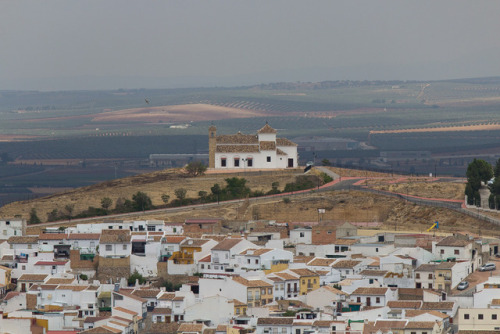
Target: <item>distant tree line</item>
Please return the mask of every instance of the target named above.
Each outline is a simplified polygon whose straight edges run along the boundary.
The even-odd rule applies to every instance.
[[[90,206],[85,210],[76,214],[74,212],[74,204],[68,204],[62,209],[54,209],[47,214],[47,221],[72,220],[70,219],[92,217],[123,213],[144,211],[161,208],[176,207],[186,205],[190,205],[254,197],[299,191],[318,187],[333,180],[331,177],[324,173],[317,175],[301,175],[296,177],[294,182],[287,183],[281,191],[279,182],[273,182],[269,191],[265,192],[261,190],[251,190],[247,185],[247,179],[238,177],[226,178],[224,186],[216,183],[210,188],[210,192],[204,191],[199,191],[196,197],[187,197],[187,191],[184,187],[173,190],[176,198],[170,201],[170,196],[166,194],[161,194],[162,205],[153,205],[151,199],[147,193],[139,191],[132,195],[129,199],[121,197],[115,200],[113,208],[113,200],[107,196],[100,200],[101,207]],[[37,224],[42,221],[38,216],[36,210],[32,209],[28,220],[29,224]],[[204,167],[199,167],[195,174],[201,176],[204,172]]]

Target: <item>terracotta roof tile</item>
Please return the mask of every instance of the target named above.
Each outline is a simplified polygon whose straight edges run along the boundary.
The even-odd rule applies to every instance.
[[[262,134],[269,133],[277,133],[277,131],[273,128],[267,123],[262,127],[262,128],[257,131],[257,133],[264,133]]]
[[[172,312],[171,308],[159,308],[157,307],[150,313],[155,314],[171,314]]]
[[[320,258],[314,258],[314,259],[306,264],[309,266],[329,266],[336,261],[334,260],[336,259]]]
[[[184,240],[187,238],[184,236],[176,236],[168,235],[166,236],[165,236],[162,243],[168,243],[179,244]]]
[[[158,289],[136,289],[130,294],[143,298],[156,298],[156,297],[160,292],[160,290]]]
[[[233,278],[232,276],[232,280],[238,283],[248,287],[272,287],[273,285],[264,281],[260,280],[248,280],[242,277],[238,276],[234,276]]]
[[[183,323],[179,326],[178,331],[179,332],[197,332],[201,333],[203,331],[204,327],[204,325],[202,324],[184,323]]]
[[[260,249],[248,249],[240,253],[240,255],[241,255],[260,256],[261,255],[269,252],[273,250],[274,249],[270,249],[262,248]]]
[[[308,269],[303,268],[301,269],[290,269],[290,271],[300,276],[301,277],[305,277],[318,276],[318,274],[317,273],[313,271]]]
[[[418,309],[421,307],[422,303],[422,301],[417,301],[419,300],[414,301],[404,300],[405,301],[398,300],[396,301],[389,301],[387,302],[387,306],[391,308],[411,309]]]
[[[385,295],[386,291],[387,293],[388,288],[383,288],[385,287],[380,288],[372,287],[358,287],[354,292],[353,290],[352,294],[361,295]]]
[[[211,249],[213,250],[217,250],[228,251],[231,249],[243,240],[244,239],[234,238],[228,238],[220,242]]]
[[[348,268],[352,269],[353,268],[357,265],[361,263],[361,261],[349,260],[338,260],[331,266],[334,268]]]
[[[277,155],[287,156],[288,154],[281,150],[282,149],[277,148],[276,151]]]
[[[48,276],[47,274],[24,274],[19,277],[18,281],[41,281],[43,282]]]
[[[454,302],[424,302],[422,305],[421,309],[424,310],[452,310],[454,305]]]
[[[435,325],[436,323],[433,321],[410,321],[406,324],[405,329],[432,329]]]
[[[279,146],[297,146],[297,144],[285,138],[276,138],[276,145]]]
[[[267,318],[262,317],[258,318],[257,323],[259,325],[292,325],[294,321],[294,318],[288,317],[269,317]]]
[[[459,239],[453,236],[449,236],[447,237],[446,237],[437,243],[436,246],[442,246],[459,247],[463,247],[473,242],[468,240]]]
[[[274,141],[261,141],[260,144],[260,150],[268,151],[272,151],[276,150],[276,145]]]
[[[119,243],[117,244],[126,243],[130,243],[131,239],[130,231],[126,230],[103,230],[99,242],[102,244],[106,244]]]
[[[217,145],[222,144],[258,144],[258,139],[257,135],[247,135],[240,133],[232,135],[218,135],[216,138]]]
[[[217,153],[255,153],[259,152],[259,146],[257,145],[217,145],[216,150]]]
[[[6,241],[10,244],[33,244],[38,243],[38,236],[12,236]]]

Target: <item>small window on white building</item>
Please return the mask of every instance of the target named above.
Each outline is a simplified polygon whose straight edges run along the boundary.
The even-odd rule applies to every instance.
[[[225,167],[227,166],[227,162],[226,158],[221,158],[221,167]]]
[[[127,246],[125,243],[123,246],[123,250],[127,250]]]
[[[106,245],[106,249],[105,247],[106,251],[112,251],[112,245]]]
[[[253,167],[253,159],[251,158],[247,158],[247,167]]]
[[[240,165],[240,158],[234,158],[234,167],[239,167]]]
[[[271,162],[271,156],[267,156],[266,160],[267,162]]]

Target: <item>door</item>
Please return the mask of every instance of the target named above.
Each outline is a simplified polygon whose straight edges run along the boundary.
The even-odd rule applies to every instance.
[[[367,306],[371,306],[371,301],[370,297],[367,297],[366,300],[366,304]]]
[[[294,167],[293,162],[294,161],[293,158],[289,158],[288,161],[288,167]]]

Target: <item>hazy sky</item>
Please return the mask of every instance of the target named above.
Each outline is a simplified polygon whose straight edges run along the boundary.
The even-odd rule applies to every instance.
[[[0,0],[0,89],[37,89],[44,90],[122,88],[158,88],[248,84],[283,81],[303,81],[377,79],[427,80],[500,75],[500,1],[414,0],[348,0],[344,1],[248,0],[206,1],[115,0],[76,1]]]

